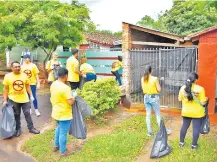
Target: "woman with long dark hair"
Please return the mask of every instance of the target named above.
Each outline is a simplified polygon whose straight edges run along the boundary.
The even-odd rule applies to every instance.
[[[146,110],[146,121],[148,132],[148,136],[150,136],[153,134],[151,126],[151,116],[152,108],[155,112],[156,118],[157,118],[157,122],[160,128],[161,115],[160,117],[160,104],[159,93],[161,90],[161,88],[157,77],[152,76],[151,71],[152,73],[152,69],[151,66],[148,66],[145,70],[143,77],[141,78],[141,82],[142,88],[144,95],[144,103]]]
[[[195,81],[199,78],[197,73],[193,72],[191,73],[190,73],[185,84],[181,88],[179,94],[179,98],[178,98],[182,103],[182,110],[183,124],[180,133],[180,142],[178,146],[183,147],[185,143],[184,142],[187,131],[191,123],[191,120],[193,123],[193,132],[192,149],[197,149],[198,147],[198,138],[199,140],[201,121],[202,117],[204,117],[205,113],[203,105],[205,105],[207,101],[204,88],[196,84]]]

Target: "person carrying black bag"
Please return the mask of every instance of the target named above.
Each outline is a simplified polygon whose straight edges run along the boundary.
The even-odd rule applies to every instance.
[[[205,111],[203,105],[207,104],[207,99],[205,95],[205,91],[203,87],[200,86],[195,83],[198,78],[199,78],[197,73],[193,72],[191,73],[190,73],[186,82],[185,85],[182,86],[180,90],[178,99],[182,102],[182,111],[183,123],[182,127],[180,131],[180,142],[178,146],[183,147],[185,143],[184,142],[187,131],[190,125],[191,121],[193,122],[193,139],[191,148],[193,149],[197,149],[198,147],[198,141],[200,133],[201,123],[202,120],[205,115]]]

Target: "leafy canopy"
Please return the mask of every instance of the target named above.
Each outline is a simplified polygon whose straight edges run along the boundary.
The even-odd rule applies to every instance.
[[[216,1],[203,1],[189,0],[187,1],[174,1],[173,8],[168,11],[162,12],[158,15],[158,19],[156,20],[155,20],[149,16],[144,16],[137,24],[142,26],[160,30],[164,32],[175,33],[173,34],[185,35],[202,30],[209,27],[213,26],[217,24],[217,5]]]
[[[0,43],[0,49],[3,50],[6,48],[12,49],[11,48],[17,45],[22,45],[27,46],[34,49],[39,47],[44,50],[47,55],[46,61],[50,56],[53,51],[55,51],[58,45],[62,45],[66,47],[76,47],[83,39],[82,32],[86,30],[94,30],[95,26],[90,19],[89,14],[89,10],[84,4],[80,4],[74,0],[71,5],[67,4],[63,4],[55,1],[47,1],[23,1],[21,2],[17,1],[10,1],[0,2]]]

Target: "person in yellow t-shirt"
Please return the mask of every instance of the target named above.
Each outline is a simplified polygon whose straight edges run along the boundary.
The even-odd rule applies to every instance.
[[[33,103],[35,110],[36,115],[39,116],[40,116],[40,113],[38,109],[38,103],[36,93],[36,89],[39,89],[40,87],[39,73],[39,71],[37,67],[34,63],[31,62],[31,58],[29,54],[27,54],[23,56],[24,60],[24,62],[22,66],[21,67],[21,71],[25,73],[28,77],[30,81],[30,85],[31,89],[34,99]],[[30,114],[32,113],[30,108]]]
[[[72,110],[72,106],[74,102],[74,97],[72,96],[72,92],[71,88],[67,85],[68,71],[67,69],[63,68],[59,68],[58,71],[58,80],[54,81],[51,86],[50,89],[51,94],[52,112],[52,118],[54,118],[57,122],[57,127],[55,131],[54,146],[53,152],[60,150],[60,155],[62,156],[66,156],[70,154],[70,153],[66,148],[67,135],[69,131],[71,123],[72,117],[73,119]]]
[[[111,72],[116,78],[116,81],[118,81],[120,87],[122,84],[121,77],[119,71],[122,67],[123,65],[122,60],[122,56],[118,56],[118,60],[112,63],[112,67]]]
[[[72,90],[74,90],[78,88],[79,88],[80,75],[81,77],[82,75],[82,74],[79,70],[78,52],[78,49],[73,49],[72,52],[72,56],[67,59],[66,63],[66,67],[69,73],[68,76],[68,82],[70,83]]]
[[[16,61],[15,61],[11,63],[11,66],[12,72],[5,75],[3,83],[4,87],[3,89],[4,89],[3,95],[4,99],[3,105],[4,107],[7,103],[11,103],[13,106],[14,113],[16,124],[16,131],[14,135],[15,136],[17,137],[21,135],[21,123],[20,119],[21,109],[22,108],[27,124],[30,133],[37,134],[41,133],[40,132],[34,128],[32,120],[30,113],[31,104],[29,100],[29,95],[32,102],[33,100],[34,102],[34,98],[32,94],[30,86],[30,82],[26,74],[22,73],[21,70],[20,63]]]
[[[187,131],[191,123],[191,120],[193,123],[193,134],[192,149],[197,149],[198,147],[198,141],[200,133],[201,120],[205,115],[205,113],[203,105],[205,105],[207,101],[204,88],[200,86],[195,83],[196,81],[199,77],[197,73],[193,72],[189,74],[189,75],[185,85],[182,86],[180,90],[178,99],[182,102],[182,111],[183,123],[182,127],[180,131],[180,141],[179,146],[182,147],[184,146],[184,142]]]
[[[151,115],[152,109],[154,110],[156,117],[159,128],[160,126],[161,119],[160,110],[160,100],[159,95],[158,95],[161,90],[161,86],[160,85],[157,77],[152,76],[151,71],[152,73],[152,69],[151,66],[148,66],[145,70],[144,75],[141,79],[141,84],[144,96],[144,103],[146,110],[146,123],[148,131],[148,136],[150,136],[153,134],[151,126]]]
[[[85,81],[89,82],[87,81],[92,81],[92,80],[96,81],[97,78],[95,72],[93,68],[90,64],[87,63],[87,59],[86,58],[82,58],[81,61],[82,66],[81,64],[80,69],[80,70],[82,74],[82,75],[85,79]]]
[[[58,55],[55,51],[53,54],[52,52],[52,59],[46,63],[46,69],[48,73],[48,81],[50,85],[57,79],[57,76],[55,75],[58,68],[63,66],[61,64],[61,63],[62,62],[58,61]]]

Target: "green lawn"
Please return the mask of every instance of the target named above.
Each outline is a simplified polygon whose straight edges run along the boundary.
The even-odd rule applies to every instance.
[[[185,142],[186,142],[186,144],[183,148],[179,148],[178,143],[179,145],[179,141],[178,137],[175,141],[169,142],[172,148],[172,153],[169,155],[165,156],[165,157],[160,159],[160,162],[216,162],[217,160],[217,143],[216,138],[212,138],[215,136],[211,137],[200,137],[199,142],[199,148],[196,150],[191,150],[191,145],[192,139],[188,137]]]
[[[136,157],[141,151],[145,144],[150,138],[146,135],[145,116],[137,116],[129,119],[123,122],[122,124],[114,126],[114,130],[110,133],[105,134],[97,135],[87,140],[81,152],[68,157],[59,159],[58,153],[52,153],[53,141],[54,132],[51,130],[43,134],[37,135],[33,137],[29,140],[22,146],[22,150],[29,153],[33,156],[40,162],[51,162],[58,161],[69,162],[73,161],[78,162],[121,162],[130,162],[135,161]],[[155,132],[156,132],[157,126],[154,118],[153,123]]]

